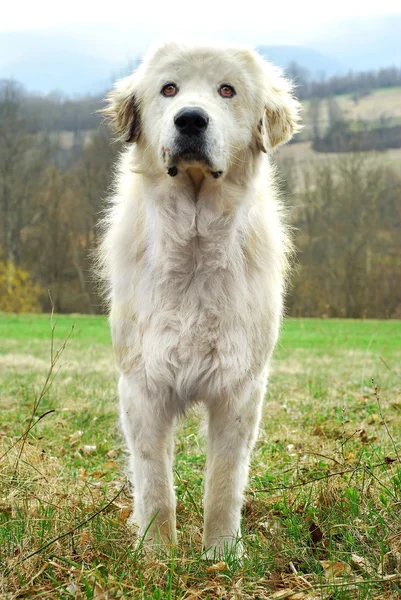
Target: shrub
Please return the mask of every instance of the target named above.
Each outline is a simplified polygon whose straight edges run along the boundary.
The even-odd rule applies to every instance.
[[[9,312],[41,312],[40,298],[43,292],[40,286],[33,282],[29,273],[9,260],[5,260],[0,253],[0,311]]]

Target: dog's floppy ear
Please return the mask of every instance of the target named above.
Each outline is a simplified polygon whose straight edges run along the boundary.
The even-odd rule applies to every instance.
[[[265,62],[266,81],[265,96],[264,102],[266,106],[257,126],[257,143],[260,150],[266,152],[281,144],[288,142],[294,134],[301,129],[299,113],[301,109],[301,105],[293,94],[293,86],[284,76],[279,69]]]
[[[114,89],[107,94],[105,100],[107,106],[100,111],[110,123],[112,128],[118,135],[118,140],[127,143],[132,143],[137,141],[140,135],[140,113],[138,96],[135,90],[135,74],[118,81],[114,86]]]

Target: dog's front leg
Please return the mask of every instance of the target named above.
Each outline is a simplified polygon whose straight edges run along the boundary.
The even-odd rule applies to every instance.
[[[219,398],[213,401],[209,406],[208,447],[204,509],[205,513],[203,544],[207,558],[216,559],[230,553],[240,557],[243,552],[243,546],[240,540],[241,535],[240,524],[244,489],[247,483],[250,455],[256,439],[265,385],[261,384],[244,389],[236,399]]]
[[[174,455],[173,430],[175,418],[173,413],[169,408],[166,397],[149,396],[148,392],[132,377],[122,376],[119,383],[120,409],[122,426],[130,452],[130,463],[131,477],[134,489],[134,520],[139,527],[139,536],[145,536],[146,541],[155,544],[161,543],[176,544],[176,506],[173,484],[172,466]]]

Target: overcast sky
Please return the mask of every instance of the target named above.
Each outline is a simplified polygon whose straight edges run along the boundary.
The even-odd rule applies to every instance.
[[[39,29],[76,29],[106,26],[137,31],[151,39],[178,37],[186,38],[209,39],[213,37],[232,38],[237,34],[238,42],[247,42],[249,38],[262,33],[269,38],[269,43],[302,43],[305,38],[324,36],[325,27],[334,21],[359,17],[400,12],[400,0],[337,0],[328,3],[315,0],[285,0],[281,1],[257,0],[200,0],[196,2],[192,0],[71,0],[62,3],[51,0],[10,0],[2,3],[0,26],[0,31],[19,31]]]

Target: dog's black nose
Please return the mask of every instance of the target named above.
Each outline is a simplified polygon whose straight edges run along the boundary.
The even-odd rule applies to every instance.
[[[209,118],[206,112],[200,108],[196,107],[189,108],[184,108],[180,110],[174,118],[174,122],[177,128],[180,132],[189,136],[194,136],[203,132],[207,127],[209,122]]]

